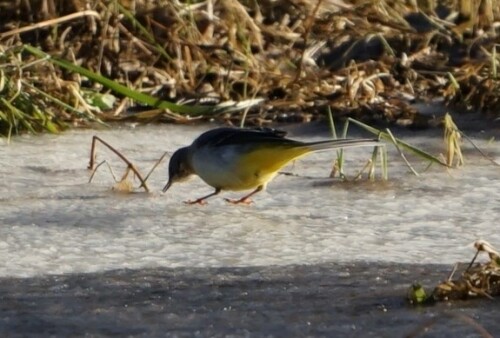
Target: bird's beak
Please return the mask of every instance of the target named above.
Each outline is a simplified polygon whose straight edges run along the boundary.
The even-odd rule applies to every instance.
[[[171,186],[172,184],[173,183],[171,179],[169,179],[167,183],[163,189],[162,191],[163,191],[164,194]]]

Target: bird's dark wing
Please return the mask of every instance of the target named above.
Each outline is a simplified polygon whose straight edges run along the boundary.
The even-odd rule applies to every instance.
[[[220,146],[241,144],[250,145],[265,143],[292,144],[301,144],[301,142],[287,139],[285,138],[286,132],[269,128],[248,129],[234,128],[218,128],[206,132],[199,136],[194,142],[196,147],[211,146],[215,147]]]

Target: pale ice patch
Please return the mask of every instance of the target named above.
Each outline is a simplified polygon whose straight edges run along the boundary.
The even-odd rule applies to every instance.
[[[500,211],[500,190],[499,169],[476,155],[470,155],[467,166],[459,170],[445,170],[435,166],[419,177],[411,176],[393,148],[388,146],[391,157],[389,182],[344,182],[328,179],[334,152],[318,153],[297,161],[285,170],[300,176],[279,176],[269,184],[267,191],[256,195],[252,206],[228,206],[221,197],[212,198],[206,206],[185,206],[181,201],[202,196],[214,190],[198,179],[174,185],[166,195],[159,192],[167,180],[167,160],[157,169],[148,182],[154,192],[125,195],[111,191],[112,178],[104,166],[99,170],[93,183],[87,184],[89,173],[87,168],[92,134],[97,134],[121,151],[145,174],[163,153],[189,144],[203,129],[199,127],[151,126],[108,131],[71,131],[59,136],[18,136],[10,146],[0,144],[0,257],[0,276],[31,276],[41,274],[91,272],[122,268],[167,267],[250,266],[305,264],[352,260],[435,263],[450,263],[469,259],[473,253],[471,243],[478,238],[485,238],[500,247],[500,236],[496,230]],[[348,175],[353,176],[371,155],[372,148],[349,149],[346,154]],[[99,147],[98,160],[107,159],[120,177],[124,168],[111,153]],[[434,148],[441,140],[411,136],[405,140]],[[240,197],[242,193],[225,192],[224,197]],[[499,147],[493,146],[494,155],[498,157]],[[416,162],[418,169],[423,169],[426,165]]]

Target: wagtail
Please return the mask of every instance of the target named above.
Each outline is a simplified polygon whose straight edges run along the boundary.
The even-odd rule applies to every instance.
[[[218,194],[223,190],[229,190],[236,191],[253,189],[253,191],[239,199],[224,199],[233,204],[247,204],[252,203],[250,197],[266,188],[267,183],[271,181],[277,174],[279,170],[293,160],[310,153],[323,150],[362,146],[373,146],[380,145],[379,141],[374,139],[341,139],[312,142],[303,142],[285,138],[286,132],[268,128],[249,129],[227,128],[217,128],[203,133],[189,146],[181,148],[174,152],[169,163],[169,179],[162,192],[166,192],[173,183],[183,181],[196,174],[206,183],[215,188],[214,192],[192,201],[184,201],[188,204],[205,204],[207,199]]]

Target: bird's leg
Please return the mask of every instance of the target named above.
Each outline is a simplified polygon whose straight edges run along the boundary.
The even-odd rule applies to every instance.
[[[205,200],[220,193],[221,191],[221,189],[220,188],[216,188],[214,192],[202,197],[197,199],[193,201],[189,200],[188,201],[184,201],[185,204],[191,204],[189,205],[196,204],[204,205],[208,203]]]
[[[253,195],[263,190],[264,186],[262,185],[260,186],[258,186],[255,190],[239,199],[231,199],[225,198],[225,202],[226,201],[233,204],[244,204],[248,205],[254,202],[249,198]]]

